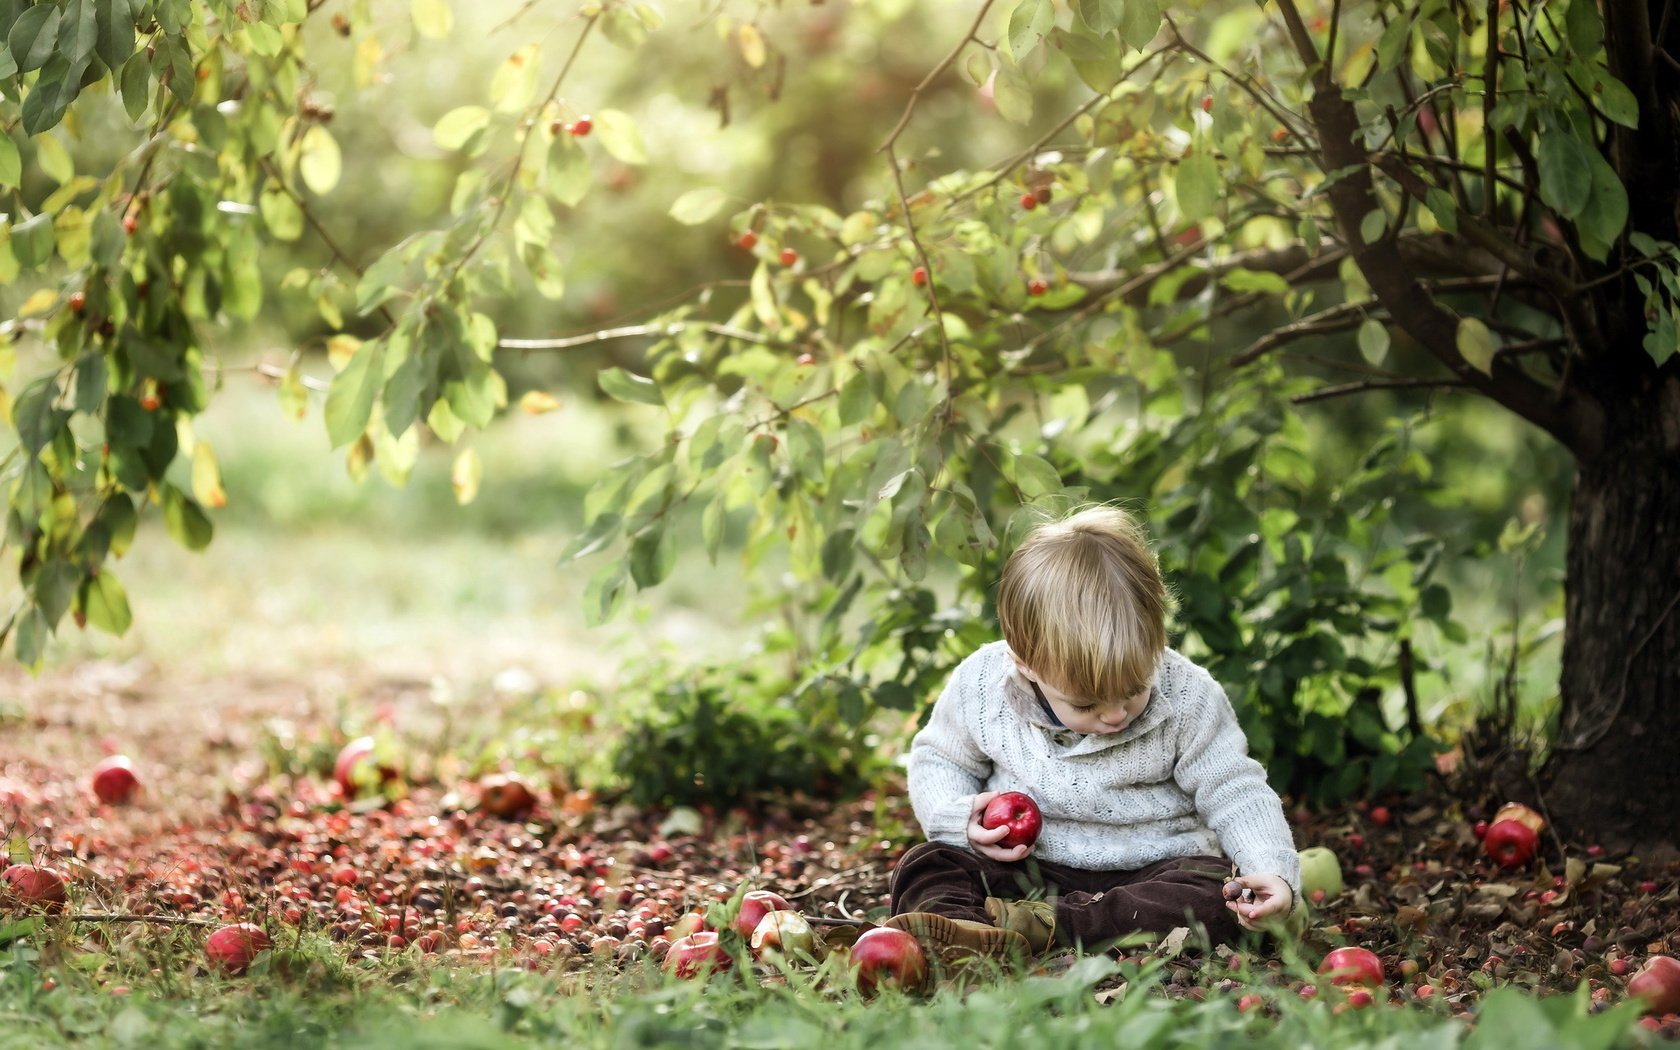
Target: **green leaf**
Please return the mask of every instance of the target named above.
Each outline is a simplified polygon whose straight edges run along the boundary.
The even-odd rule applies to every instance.
[[[1100,37],[1105,37],[1121,25],[1125,5],[1123,0],[1078,0],[1077,6],[1082,19],[1089,28]]]
[[[714,187],[703,187],[685,192],[672,205],[669,211],[670,216],[680,223],[691,226],[702,224],[713,218],[728,200],[728,195],[722,189]]]
[[[665,402],[657,384],[653,380],[631,373],[621,367],[613,367],[600,371],[599,382],[601,389],[610,396],[622,402],[659,406],[663,406]]]
[[[112,635],[120,636],[126,633],[133,621],[125,589],[119,580],[109,572],[101,570],[98,575],[82,584],[81,606],[90,624]]]
[[[166,526],[171,535],[187,550],[200,550],[209,545],[213,537],[213,525],[198,503],[189,498],[172,484],[160,485]]]
[[[77,568],[63,558],[53,558],[41,566],[33,581],[32,596],[49,625],[56,626],[68,609],[77,591],[81,576]]]
[[[1010,14],[1006,39],[1009,54],[1018,63],[1035,49],[1054,25],[1055,13],[1049,0],[1022,0]]]
[[[70,69],[84,70],[93,57],[98,40],[98,22],[93,0],[70,0],[64,8],[58,33],[57,53],[66,59]]]
[[[421,36],[439,39],[449,36],[453,28],[453,14],[448,0],[411,0],[411,15],[414,26]]]
[[[1135,50],[1142,50],[1151,42],[1159,31],[1162,20],[1161,6],[1157,0],[1124,0],[1120,29],[1122,41]]]
[[[1361,220],[1360,233],[1363,244],[1372,244],[1381,239],[1387,227],[1387,215],[1380,207],[1371,209]]]
[[[1458,352],[1474,367],[1485,374],[1491,375],[1491,366],[1496,346],[1495,338],[1486,324],[1477,318],[1465,317],[1460,320],[1457,331],[1456,342]]]
[[[1013,123],[1024,124],[1030,120],[1033,109],[1033,99],[1030,86],[1024,74],[1014,65],[1005,64],[998,66],[993,83],[993,100],[999,114]]]
[[[1378,68],[1384,71],[1393,70],[1406,54],[1406,50],[1411,38],[1410,32],[1412,20],[1409,14],[1400,13],[1391,21],[1381,36],[1376,49]]]
[[[143,52],[134,55],[123,65],[120,80],[120,92],[124,108],[131,121],[139,122],[149,105],[152,80],[150,62]]]
[[[1621,81],[1605,72],[1601,72],[1596,87],[1598,104],[1608,119],[1627,128],[1637,128],[1639,124],[1639,109],[1636,97]]]
[[[314,124],[304,135],[300,145],[299,172],[305,184],[317,195],[326,195],[338,184],[342,171],[342,158],[340,148],[335,138],[324,125]]]
[[[636,165],[646,164],[648,159],[641,135],[632,118],[624,112],[612,108],[599,112],[594,118],[595,131],[605,149],[617,159],[627,164]]]
[[[458,150],[464,147],[470,139],[488,126],[491,119],[491,112],[483,106],[467,105],[450,110],[441,117],[433,127],[433,139],[439,147],[448,150]]]
[[[1251,270],[1239,267],[1228,272],[1221,277],[1221,283],[1230,290],[1240,293],[1252,292],[1273,295],[1281,295],[1289,291],[1289,285],[1281,275],[1269,272]]]
[[[1195,222],[1212,214],[1218,201],[1220,188],[1218,166],[1212,154],[1209,150],[1192,148],[1180,161],[1175,177],[1175,188],[1181,217],[1187,222]]]
[[[1036,455],[1026,454],[1015,457],[1014,465],[1015,482],[1023,497],[1030,500],[1039,496],[1062,491],[1064,486],[1058,471],[1050,462]]]
[[[61,120],[80,90],[80,79],[86,65],[85,58],[81,66],[73,67],[67,58],[55,55],[41,70],[33,87],[23,101],[21,109],[21,123],[26,134],[36,136],[56,126]]]
[[[1541,132],[1537,155],[1541,199],[1564,218],[1573,219],[1585,208],[1592,193],[1594,151],[1566,126],[1552,126]]]
[[[276,239],[283,241],[294,241],[302,235],[304,222],[303,212],[289,192],[275,185],[270,185],[263,190],[258,201],[259,211],[265,224]]]
[[[1594,152],[1591,159],[1592,187],[1587,203],[1577,218],[1576,227],[1582,249],[1589,257],[1601,262],[1606,260],[1610,250],[1626,225],[1629,213],[1629,202],[1626,190],[1613,168],[1604,157]]]
[[[1367,362],[1373,365],[1379,365],[1387,355],[1390,345],[1390,335],[1385,325],[1377,318],[1367,318],[1362,323],[1358,331],[1358,345],[1362,355]]]
[[[13,405],[12,418],[20,442],[24,449],[32,454],[38,454],[54,441],[69,419],[71,413],[54,405],[60,391],[56,383],[50,376],[31,383]]]
[[[40,3],[26,9],[12,26],[8,41],[10,50],[20,72],[28,72],[43,67],[54,54],[63,12],[53,3]]]
[[[11,227],[11,246],[18,263],[26,269],[38,268],[51,258],[55,246],[54,231],[50,215],[41,213]]]
[[[329,437],[333,448],[341,447],[359,438],[367,427],[375,399],[384,379],[384,341],[371,340],[361,344],[343,371],[333,378],[328,394],[324,411]]]
[[[556,140],[550,152],[547,171],[548,189],[556,200],[569,207],[575,207],[587,194],[592,182],[593,171],[586,154],[570,135]]]
[[[1564,18],[1566,36],[1577,57],[1584,60],[1589,60],[1596,56],[1604,41],[1604,27],[1595,0],[1570,0]]]
[[[637,536],[632,543],[629,554],[629,567],[631,576],[638,588],[645,589],[656,585],[668,577],[675,563],[677,551],[676,530],[656,527]]]
[[[598,570],[586,586],[583,598],[586,626],[599,626],[610,621],[622,607],[627,596],[628,573],[623,563],[609,563]]]
[[[115,71],[121,69],[134,52],[135,44],[135,32],[134,17],[129,0],[93,0],[97,24],[97,39],[96,52],[108,69]]]

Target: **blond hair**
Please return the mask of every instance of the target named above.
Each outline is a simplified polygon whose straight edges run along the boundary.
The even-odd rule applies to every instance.
[[[1128,698],[1148,685],[1165,644],[1165,620],[1170,601],[1155,555],[1140,524],[1123,509],[1095,505],[1033,528],[1005,564],[999,586],[996,607],[1004,637],[1019,660],[1058,690],[1096,703]]]

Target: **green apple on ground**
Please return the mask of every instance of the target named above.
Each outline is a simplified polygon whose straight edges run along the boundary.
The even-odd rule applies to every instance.
[[[778,952],[796,959],[808,959],[814,961],[818,958],[818,944],[814,930],[803,914],[793,910],[775,910],[765,914],[751,935],[749,945],[755,954],[773,953]]]
[[[1302,893],[1315,904],[1342,894],[1345,886],[1339,859],[1334,852],[1324,846],[1313,846],[1299,851]]]

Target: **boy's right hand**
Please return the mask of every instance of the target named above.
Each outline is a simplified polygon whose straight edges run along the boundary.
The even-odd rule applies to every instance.
[[[974,796],[967,831],[967,839],[974,852],[991,859],[1002,862],[1012,862],[1024,859],[1033,849],[1031,843],[1005,849],[994,844],[1009,834],[1009,827],[1002,825],[989,829],[982,826],[981,817],[986,807],[1000,792],[984,792]]]

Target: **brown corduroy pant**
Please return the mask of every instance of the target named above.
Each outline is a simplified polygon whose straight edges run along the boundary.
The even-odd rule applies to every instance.
[[[997,862],[952,844],[927,842],[911,848],[898,862],[889,882],[892,913],[933,912],[950,918],[989,922],[983,905],[986,898],[1051,900],[1055,905],[1057,944],[1089,950],[1103,950],[1113,940],[1133,934],[1165,935],[1177,927],[1203,928],[1212,944],[1233,943],[1243,932],[1233,913],[1226,908],[1222,888],[1233,872],[1230,860],[1215,856],[1193,856],[1167,859],[1134,871],[1092,871],[1028,858],[1014,863]]]

